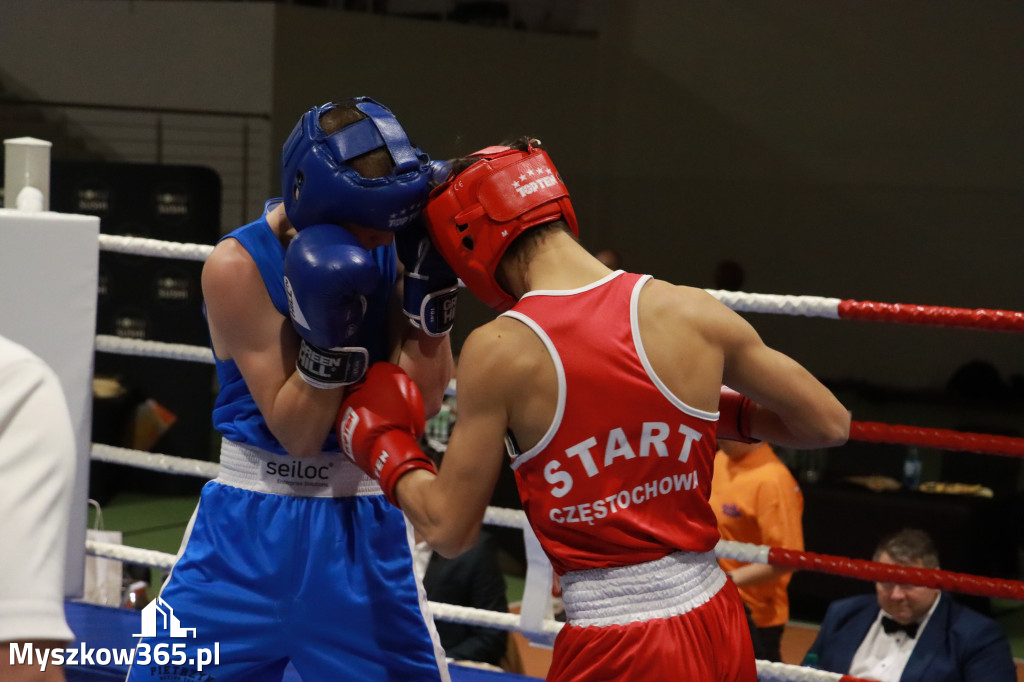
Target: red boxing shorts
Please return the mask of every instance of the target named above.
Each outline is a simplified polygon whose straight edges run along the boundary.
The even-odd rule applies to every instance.
[[[581,626],[570,623],[563,628],[555,640],[553,661],[547,678],[548,682],[581,682],[615,680],[628,680],[632,682],[663,682],[667,680],[691,680],[705,682],[757,682],[755,658],[747,620],[738,591],[732,581],[727,581],[711,596],[698,606],[677,615],[640,620],[619,624]],[[632,598],[642,604],[645,600],[641,594]]]

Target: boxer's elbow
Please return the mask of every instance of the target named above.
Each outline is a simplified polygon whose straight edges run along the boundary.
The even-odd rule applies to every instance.
[[[429,544],[433,550],[449,559],[470,549],[477,541],[482,521],[482,514],[475,518],[467,512],[464,497],[449,492],[438,484],[438,476],[423,469],[414,469],[399,478],[396,484],[395,493],[400,506],[414,527],[419,538]]]
[[[436,524],[423,532],[424,538],[433,549],[446,558],[453,558],[472,548],[478,540],[481,523],[467,524],[463,518],[454,517]]]
[[[477,540],[479,532],[479,527],[474,534],[470,535],[464,534],[458,535],[452,534],[436,536],[435,541],[427,540],[433,549],[446,558],[450,559],[459,556],[474,546]]]
[[[839,403],[821,417],[817,426],[816,439],[819,443],[818,447],[837,447],[843,445],[848,441],[850,429],[851,417],[849,411]]]

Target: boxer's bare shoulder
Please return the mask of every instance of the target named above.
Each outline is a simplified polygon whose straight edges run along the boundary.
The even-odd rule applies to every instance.
[[[475,330],[468,337],[463,350],[463,357],[468,350],[480,363],[488,367],[488,373],[497,381],[528,375],[534,375],[544,366],[550,364],[550,358],[542,342],[530,328],[517,320],[507,317],[499,317]]]
[[[642,293],[643,304],[656,314],[673,316],[680,315],[703,315],[722,311],[726,307],[704,289],[688,286],[678,285],[657,279],[651,279],[645,286]]]

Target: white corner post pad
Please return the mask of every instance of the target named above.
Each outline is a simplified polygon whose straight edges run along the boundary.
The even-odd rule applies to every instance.
[[[31,350],[48,364],[60,379],[74,427],[77,450],[77,463],[69,528],[65,593],[66,597],[79,597],[83,594],[89,460],[91,440],[93,357],[95,343],[100,221],[99,217],[0,209],[0,289],[6,293],[0,297],[0,333]]]

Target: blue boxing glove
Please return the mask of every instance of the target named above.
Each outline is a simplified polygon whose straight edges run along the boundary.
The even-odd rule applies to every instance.
[[[458,278],[433,245],[422,222],[416,222],[396,233],[396,249],[399,259],[405,268],[404,279],[403,309],[413,326],[432,336],[443,336],[450,331],[454,323],[458,289]]]
[[[285,254],[284,281],[292,324],[301,338],[297,369],[308,384],[318,388],[336,388],[357,382],[363,377],[369,363],[367,348],[351,344],[362,322],[366,308],[366,296],[378,286],[381,274],[369,251],[363,249],[351,233],[340,226],[322,224],[306,227],[293,238]]]

